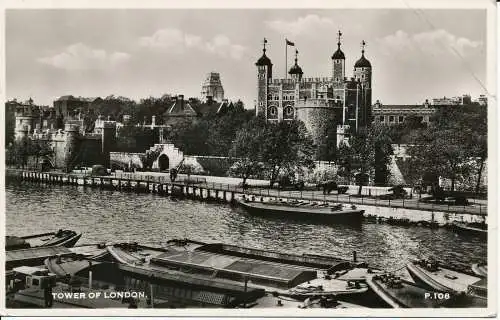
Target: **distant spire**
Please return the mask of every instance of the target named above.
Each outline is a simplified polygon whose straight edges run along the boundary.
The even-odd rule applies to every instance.
[[[339,49],[340,49],[341,43],[341,38],[342,34],[340,30],[338,32],[338,40],[337,44]]]
[[[364,39],[361,43],[362,51],[362,55],[364,56],[365,49],[366,45],[366,41],[365,43]]]

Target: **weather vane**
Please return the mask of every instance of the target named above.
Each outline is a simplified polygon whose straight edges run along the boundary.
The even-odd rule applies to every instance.
[[[340,30],[338,32],[338,44],[340,47],[341,42],[340,44],[342,34]]]
[[[366,52],[365,51],[366,43],[363,39],[362,43],[361,41],[362,53]]]
[[[263,44],[263,50],[265,53],[266,49],[267,39],[265,38],[264,37]]]

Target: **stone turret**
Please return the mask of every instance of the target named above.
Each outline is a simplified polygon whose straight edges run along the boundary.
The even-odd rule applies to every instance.
[[[63,155],[64,159],[64,167],[65,171],[69,172],[78,164],[79,150],[80,145],[79,144],[80,141],[79,136],[79,126],[72,124],[65,124],[64,135],[65,135],[64,144],[64,149],[63,147],[64,153]]]

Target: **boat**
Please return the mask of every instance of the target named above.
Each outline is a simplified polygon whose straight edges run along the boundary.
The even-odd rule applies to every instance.
[[[99,291],[92,290],[92,287],[86,287],[79,284],[68,284],[57,281],[57,276],[44,267],[35,267],[21,266],[13,269],[14,277],[10,282],[9,289],[6,296],[6,305],[10,308],[103,308],[128,308],[149,307],[147,297],[143,292],[123,291],[119,294],[114,288],[105,289],[101,287]],[[129,297],[126,299],[116,298],[122,295],[125,296],[127,292]]]
[[[60,256],[64,256],[73,255],[74,253],[68,248],[60,246],[52,246],[48,247],[39,247],[17,250],[5,251],[5,269],[10,270],[16,267],[27,266],[38,266],[43,265],[44,260],[50,257]]]
[[[82,235],[72,230],[63,230],[61,229],[56,232],[45,233],[27,236],[20,237],[14,236],[6,236],[5,251],[24,249],[32,248],[37,247],[60,246],[69,247],[73,247]]]
[[[475,274],[481,277],[487,277],[487,264],[473,264],[471,268],[474,273]]]
[[[153,252],[129,245],[118,245],[108,246],[108,250],[116,262],[124,269],[128,267],[144,267],[151,268],[157,271],[163,270],[170,271],[174,270],[186,274],[204,277],[221,284],[240,285],[244,282],[247,288],[260,289],[282,296],[302,301],[306,299],[315,299],[321,297],[334,297],[350,304],[356,300],[353,296],[360,296],[368,291],[368,287],[360,281],[336,279],[343,271],[357,265],[364,267],[364,263],[352,263],[346,260],[330,257],[309,254],[305,255],[296,255],[216,243],[207,243],[184,239],[174,239],[168,241],[164,252]]]
[[[482,279],[468,286],[467,295],[474,298],[477,305],[483,307],[487,307],[487,278],[482,278]]]
[[[447,301],[443,293],[433,292],[426,289],[392,274],[377,274],[367,279],[367,284],[387,305],[393,308],[434,308],[446,306],[445,305]],[[437,298],[442,296],[442,299]]]
[[[466,273],[460,269],[460,271],[450,267],[445,267],[435,261],[422,259],[408,263],[406,267],[410,275],[416,283],[421,285],[429,289],[439,292],[446,292],[456,294],[464,293],[468,291],[468,286],[480,280],[482,278],[470,273]]]
[[[109,254],[106,249],[106,246],[102,244],[90,244],[88,245],[82,245],[69,248],[62,246],[41,246],[24,249],[6,251],[6,255],[5,264],[6,270],[10,270],[13,268],[23,266],[42,266],[47,258],[56,258],[60,260],[63,259],[87,258],[95,260],[105,260]]]
[[[488,224],[482,223],[468,223],[456,221],[454,221],[449,224],[449,228],[454,231],[458,233],[468,234],[486,238],[488,234],[487,225]]]
[[[337,204],[331,205],[325,203],[298,201],[287,200],[289,201],[271,200],[264,201],[261,197],[259,202],[255,197],[250,198],[244,197],[235,201],[249,213],[269,217],[275,216],[296,219],[304,219],[313,221],[346,223],[353,224],[358,224],[362,221],[364,210],[357,209],[354,205]]]

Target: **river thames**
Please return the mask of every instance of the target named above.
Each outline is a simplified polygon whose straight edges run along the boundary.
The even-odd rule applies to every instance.
[[[300,254],[304,253],[336,256],[351,259],[353,250],[357,251],[358,259],[388,270],[401,269],[410,259],[434,257],[446,263],[467,268],[473,263],[486,261],[487,247],[485,240],[471,236],[460,235],[445,229],[431,229],[420,227],[404,227],[364,222],[359,228],[340,225],[327,225],[251,216],[241,209],[227,204],[217,204],[188,200],[177,201],[157,194],[142,194],[92,189],[81,187],[12,182],[6,181],[6,234],[19,236],[68,229],[84,233],[78,244],[131,241],[158,246],[173,238],[188,238],[201,241],[220,242],[237,245]]]

